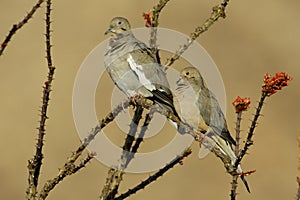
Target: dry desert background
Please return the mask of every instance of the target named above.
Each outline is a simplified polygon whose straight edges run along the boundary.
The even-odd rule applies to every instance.
[[[271,97],[263,108],[263,115],[255,132],[254,143],[243,162],[244,170],[258,170],[247,179],[253,193],[248,194],[240,182],[238,190],[239,194],[238,199],[244,200],[287,199],[294,199],[297,187],[296,178],[299,174],[297,167],[299,153],[297,139],[300,129],[300,109],[298,105],[300,101],[300,63],[299,59],[300,45],[300,0],[275,1],[269,0],[262,1],[254,0],[252,1],[230,1],[226,19],[221,19],[207,32],[201,36],[197,40],[209,53],[219,68],[225,85],[227,98],[227,118],[230,130],[234,131],[235,114],[231,103],[237,96],[250,97],[252,101],[251,108],[244,116],[242,126],[246,131],[260,93],[263,76],[267,72],[273,74],[277,71],[284,71],[291,75],[294,79],[289,86]],[[145,23],[142,17],[142,13],[150,10],[157,1],[136,0],[110,1],[65,1],[53,1],[52,41],[54,45],[52,51],[54,64],[57,68],[50,103],[47,126],[46,144],[44,150],[45,157],[41,177],[41,182],[53,177],[71,153],[80,143],[74,124],[72,114],[72,90],[77,71],[84,59],[94,47],[107,38],[104,33],[111,18],[117,16],[126,16],[134,27],[143,27]],[[0,199],[24,199],[27,185],[27,160],[33,156],[39,118],[38,114],[41,98],[42,85],[46,77],[47,67],[45,58],[44,23],[45,3],[34,16],[13,38],[0,60],[0,138]],[[213,154],[200,161],[197,156],[198,145],[193,145],[193,154],[185,160],[183,166],[177,166],[153,184],[129,198],[133,200],[168,199],[178,200],[187,199],[191,200],[202,199],[229,199],[231,177],[226,173],[222,164]],[[104,183],[108,168],[94,159],[86,168],[75,175],[64,180],[50,195],[48,199],[97,199]],[[188,34],[193,31],[196,25],[202,24],[209,15],[213,6],[220,1],[171,0],[160,16],[160,26]],[[20,1],[14,0],[0,0],[0,36],[1,42],[13,24],[19,21],[36,2],[35,0]],[[120,190],[124,191],[149,175],[147,173],[126,175]],[[109,110],[106,105],[97,105],[99,118],[103,117]],[[108,78],[109,86],[103,89],[111,90],[113,85]]]

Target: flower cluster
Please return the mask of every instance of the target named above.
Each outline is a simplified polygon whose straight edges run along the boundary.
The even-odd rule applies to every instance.
[[[264,79],[264,83],[262,86],[262,92],[264,92],[268,95],[266,96],[270,96],[275,93],[279,90],[281,90],[283,87],[288,86],[288,82],[292,80],[292,77],[287,75],[285,72],[282,72],[278,73],[278,72],[274,75],[276,76],[272,76],[267,73],[265,74]]]
[[[245,111],[250,107],[250,102],[251,104],[250,98],[241,98],[239,95],[234,102],[232,104],[235,108],[236,109],[236,113],[240,112]]]
[[[152,16],[151,12],[146,12],[148,13],[143,13],[142,15],[144,18],[146,22],[145,26],[147,27],[151,27],[152,25]]]

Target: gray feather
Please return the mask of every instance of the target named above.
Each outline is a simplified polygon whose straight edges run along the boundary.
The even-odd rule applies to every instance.
[[[228,129],[226,120],[224,115],[215,96],[208,88],[204,87],[203,87],[199,93],[198,100],[198,105],[201,115],[203,118],[206,124],[214,130],[214,132],[233,145],[236,145],[236,141],[232,138]]]

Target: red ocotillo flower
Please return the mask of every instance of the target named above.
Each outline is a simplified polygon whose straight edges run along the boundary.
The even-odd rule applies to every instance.
[[[145,26],[147,27],[151,27],[152,25],[152,16],[151,12],[145,12],[147,13],[143,13],[142,15],[144,18],[146,22]]]
[[[234,102],[232,104],[235,108],[236,109],[236,113],[240,112],[245,111],[250,107],[250,102],[251,104],[250,98],[241,98],[239,95]]]
[[[262,92],[264,92],[268,95],[266,96],[271,96],[271,95],[276,93],[277,91],[282,89],[283,87],[288,86],[289,80],[290,82],[293,78],[284,72],[279,72],[281,73],[276,72],[275,76],[272,76],[267,73],[265,74],[264,79],[264,83],[262,86]]]

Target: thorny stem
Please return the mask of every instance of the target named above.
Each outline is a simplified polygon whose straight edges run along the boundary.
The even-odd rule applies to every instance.
[[[4,40],[1,44],[0,49],[0,56],[2,55],[9,42],[10,42],[13,35],[20,29],[31,19],[36,11],[41,5],[45,0],[38,0],[38,2],[34,5],[29,13],[18,23],[13,25],[13,26]]]
[[[150,47],[153,54],[154,55],[156,56],[157,63],[160,64],[160,60],[159,53],[156,42],[157,40],[157,28],[159,24],[159,16],[162,10],[170,0],[160,0],[157,5],[154,6],[152,10],[151,30],[150,35]]]
[[[96,154],[92,152],[93,153],[88,154],[85,159],[84,159],[76,166],[74,168],[72,172],[74,174],[81,169],[85,167],[86,167],[86,166],[96,155]]]
[[[133,146],[131,152],[133,153],[133,157],[135,152],[136,153],[140,145],[143,140],[143,138],[147,130],[148,126],[149,125],[151,121],[151,117],[149,113],[147,113],[145,119],[145,120],[139,135],[137,139],[136,140],[135,144]]]
[[[76,173],[77,172],[81,169],[86,166],[86,164],[96,155],[92,153],[91,154],[87,154],[89,155],[79,164],[77,166],[73,163],[66,163],[63,168],[59,171],[59,173],[56,177],[52,179],[47,181],[44,185],[38,197],[39,200],[43,200],[46,199],[49,194],[50,191],[54,189],[54,187],[66,177]]]
[[[234,166],[235,168],[236,169],[247,152],[250,146],[253,145],[253,141],[252,139],[254,132],[255,129],[257,124],[258,119],[260,115],[261,110],[263,106],[265,98],[267,97],[267,93],[263,92],[262,92],[260,100],[253,119],[248,133],[246,142],[237,159]]]
[[[167,59],[167,61],[164,65],[164,70],[166,71],[174,62],[180,58],[183,53],[187,50],[200,35],[208,30],[220,17],[224,18],[226,17],[225,13],[225,9],[228,4],[229,0],[224,0],[222,3],[214,7],[213,6],[212,12],[210,18],[205,21],[203,25],[197,27],[191,35],[190,39],[188,39],[187,43],[180,47],[171,57]]]
[[[40,199],[45,199],[51,191],[55,188],[58,183],[62,181],[65,177],[69,176],[75,173],[80,169],[76,170],[75,169],[82,165],[80,163],[77,167],[74,163],[79,157],[85,149],[101,130],[102,129],[115,119],[115,118],[120,112],[128,107],[130,103],[129,101],[126,101],[121,103],[109,113],[106,117],[99,121],[99,124],[92,129],[91,130],[88,135],[84,138],[83,142],[78,148],[75,152],[73,152],[64,165],[59,171],[58,175],[52,179],[47,181],[44,185],[40,193],[39,198]],[[95,156],[94,155],[94,154],[90,154],[89,157]],[[85,161],[89,162],[88,158],[83,161],[87,160]]]
[[[151,114],[149,113],[147,113],[145,119],[145,120],[139,135],[134,144],[131,150],[127,156],[126,155],[125,166],[124,164],[125,168],[126,168],[130,162],[134,157],[134,155],[137,151],[142,141],[149,124],[151,120]],[[104,188],[100,197],[100,199],[111,199],[116,195],[117,191],[116,189],[112,190],[116,193],[115,194],[111,193],[106,196],[105,197],[105,193],[108,193],[109,188],[113,188],[112,184],[114,183],[113,179],[118,179],[120,182],[122,179],[122,175],[121,171],[113,169],[110,169],[108,173],[109,175],[106,180],[106,183]],[[123,149],[125,146],[124,144],[124,146]]]
[[[151,21],[152,27],[158,27],[159,23],[159,16],[162,10],[170,0],[159,0],[158,4],[153,7],[152,12],[152,19]]]
[[[145,180],[140,183],[133,188],[128,190],[128,191],[113,199],[116,200],[122,200],[134,194],[140,190],[143,189],[150,184],[156,180],[160,177],[164,175],[167,171],[174,167],[177,163],[181,164],[183,159],[188,156],[192,153],[191,149],[186,149],[188,150],[184,151],[182,155],[178,156],[168,164],[157,172],[149,177]]]
[[[130,150],[134,141],[138,126],[140,119],[141,121],[143,111],[143,107],[141,105],[137,105],[136,110],[131,123],[130,125],[130,129],[128,134],[126,138],[126,140],[123,146],[123,153],[131,152],[130,151]],[[124,159],[126,157],[125,155]]]
[[[27,199],[34,199],[36,195],[40,171],[42,164],[43,155],[42,151],[44,143],[45,129],[46,120],[48,119],[47,113],[49,101],[50,99],[50,95],[55,68],[52,64],[51,52],[50,29],[51,19],[50,21],[51,7],[51,0],[47,0],[46,13],[46,35],[45,33],[46,39],[46,57],[48,65],[48,74],[46,82],[44,84],[43,89],[42,104],[40,116],[40,124],[38,130],[38,137],[36,146],[36,150],[34,158],[28,161],[28,171],[29,169],[28,183],[29,185],[26,192],[27,194]],[[37,4],[31,11],[31,15],[27,15],[29,18],[24,19],[21,24],[17,25],[20,28],[23,24],[27,22],[34,12],[39,6],[41,4]]]
[[[118,192],[119,186],[122,180],[123,174],[124,174],[123,170],[127,167],[130,161],[130,154],[132,154],[131,149],[135,136],[139,122],[142,116],[143,110],[143,106],[137,104],[136,109],[132,121],[130,125],[130,129],[123,146],[123,152],[121,156],[120,165],[117,169],[111,169],[109,170],[105,185],[101,193],[100,199],[107,200],[115,199],[114,198],[115,196]]]
[[[143,140],[143,138],[151,121],[151,118],[149,113],[147,113],[145,118],[144,123],[138,136],[135,142],[132,146],[131,150],[126,157],[126,158],[125,169],[131,161],[134,157],[134,156]]]
[[[237,113],[236,129],[236,142],[235,151],[235,155],[238,156],[240,149],[239,150],[240,144],[240,126],[242,118],[242,111],[241,111]]]
[[[239,152],[240,148],[239,150],[240,140],[240,124],[242,119],[241,115],[242,117],[242,111],[241,111],[237,113],[236,130],[236,138],[235,155],[238,156],[239,154]],[[236,192],[238,184],[237,179],[238,179],[238,175],[232,175],[232,184],[231,182],[232,186],[230,195],[231,199],[231,200],[235,200],[236,198],[236,194],[237,194]]]

